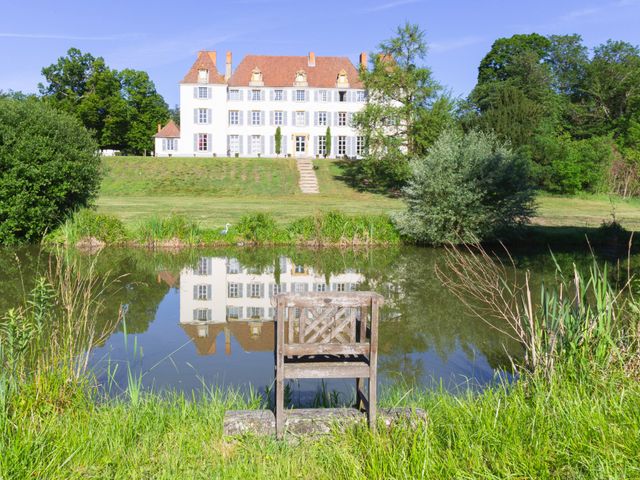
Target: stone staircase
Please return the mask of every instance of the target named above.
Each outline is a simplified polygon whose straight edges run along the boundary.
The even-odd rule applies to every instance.
[[[302,192],[306,194],[315,194],[319,193],[319,187],[316,174],[313,168],[312,160],[307,158],[298,158],[296,161],[298,170],[300,175],[299,186]]]

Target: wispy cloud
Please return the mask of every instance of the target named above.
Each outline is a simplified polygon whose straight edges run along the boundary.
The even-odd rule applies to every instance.
[[[368,8],[364,11],[371,12],[377,12],[391,9],[406,5],[418,3],[422,0],[395,0],[389,2]]]
[[[112,41],[129,39],[142,36],[142,34],[136,33],[99,36],[88,36],[60,34],[30,33],[0,32],[0,38],[34,39],[59,40],[95,41]]]
[[[640,4],[640,0],[617,0],[615,1],[595,6],[576,9],[568,12],[557,19],[562,22],[572,21],[589,18],[614,9],[638,5]]]
[[[433,42],[428,44],[430,52],[438,54],[448,52],[454,50],[461,49],[473,45],[479,44],[485,40],[484,37],[470,36],[468,37],[456,38],[456,39],[440,41]]]

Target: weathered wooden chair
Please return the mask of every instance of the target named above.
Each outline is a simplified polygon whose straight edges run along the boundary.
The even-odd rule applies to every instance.
[[[383,303],[383,296],[372,292],[322,292],[301,294],[284,293],[276,296],[277,313],[276,320],[276,389],[275,410],[277,438],[282,438],[285,423],[284,392],[284,383],[286,379],[318,378],[356,378],[356,398],[358,408],[366,410],[369,426],[375,429],[377,394],[377,353],[379,308]],[[368,396],[364,392],[364,380],[368,379]]]

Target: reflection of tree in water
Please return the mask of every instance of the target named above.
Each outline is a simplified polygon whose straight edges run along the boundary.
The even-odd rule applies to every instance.
[[[385,375],[390,384],[407,385],[417,385],[422,384],[427,370],[425,367],[423,358],[413,358],[407,351],[402,353],[393,353],[381,356],[378,362],[378,370]]]

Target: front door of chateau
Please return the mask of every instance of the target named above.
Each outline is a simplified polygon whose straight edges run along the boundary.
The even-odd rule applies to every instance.
[[[306,136],[302,135],[296,135],[295,138],[295,148],[296,156],[304,156],[306,153]]]

